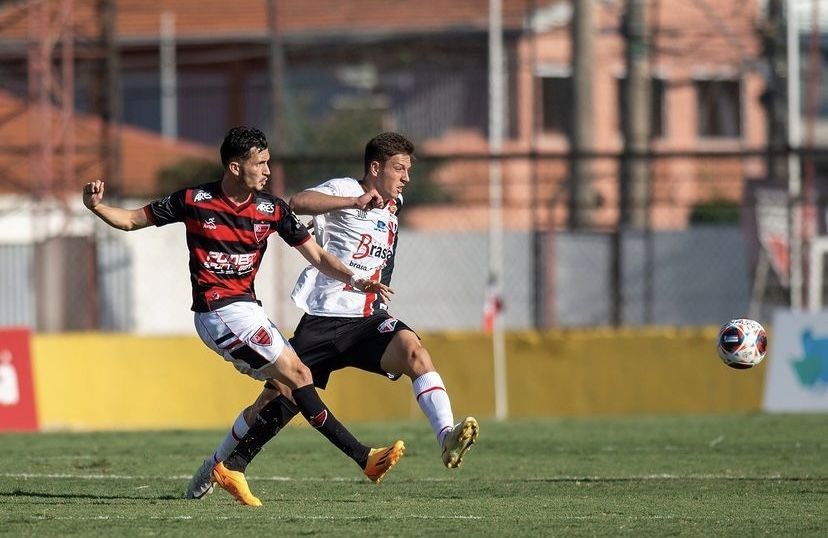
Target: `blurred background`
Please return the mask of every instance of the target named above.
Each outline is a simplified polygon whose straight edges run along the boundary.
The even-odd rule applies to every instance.
[[[416,2],[305,0],[6,0],[0,4],[0,326],[24,326],[37,335],[84,331],[142,336],[193,335],[184,230],[174,226],[128,234],[109,229],[81,206],[80,188],[87,180],[105,178],[108,202],[134,208],[179,188],[221,177],[217,148],[228,128],[242,123],[264,129],[271,143],[274,193],[284,197],[334,176],[361,177],[363,144],[381,130],[395,130],[411,138],[418,147],[412,182],[405,192],[392,312],[423,332],[463,331],[492,336],[495,371],[504,367],[503,332],[585,328],[716,327],[731,317],[752,317],[768,325],[777,309],[820,311],[825,297],[828,110],[825,69],[828,28],[828,1],[811,0],[420,0]],[[273,245],[258,276],[257,291],[278,324],[289,333],[301,315],[288,296],[304,260],[282,245]]]

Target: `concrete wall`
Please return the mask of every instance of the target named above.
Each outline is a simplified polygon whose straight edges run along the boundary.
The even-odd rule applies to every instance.
[[[643,237],[628,233],[622,244],[622,325],[688,325],[716,324],[730,318],[744,316],[748,307],[751,279],[741,230],[731,227],[653,233],[648,264]],[[127,233],[107,233],[98,240],[98,276],[96,293],[87,296],[97,303],[101,329],[126,331],[141,335],[192,335],[191,295],[184,232],[178,225]],[[546,322],[563,327],[609,325],[611,321],[611,237],[606,234],[560,233],[544,239],[544,262],[548,265],[544,289],[534,289],[532,239],[529,233],[513,232],[505,234],[504,321],[507,330],[532,328],[535,296],[544,302]],[[448,235],[431,232],[402,231],[393,287],[397,290],[389,310],[421,331],[475,330],[480,327],[488,271],[487,238],[485,233],[467,232]],[[302,313],[288,298],[297,276],[306,263],[303,257],[279,240],[274,240],[264,258],[255,287],[268,312],[280,327],[290,332],[297,323]],[[0,308],[0,325],[36,325],[36,290],[32,266],[32,245],[0,245],[0,287],[7,304]],[[59,264],[51,269],[62,275],[71,269]],[[77,304],[78,313],[95,305]]]
[[[507,340],[509,409],[511,417],[574,416],[667,413],[722,413],[760,410],[765,365],[746,371],[731,370],[720,363],[714,350],[716,327],[698,329],[602,330],[509,333]],[[33,368],[39,420],[43,429],[145,429],[226,427],[258,393],[261,385],[238,373],[194,337],[137,337],[121,335],[80,334],[72,335],[38,335],[33,338]],[[491,341],[477,334],[452,333],[422,335],[448,387],[456,416],[472,414],[484,419],[494,415]],[[406,378],[393,383],[382,377],[353,370],[337,372],[322,397],[343,421],[422,419]]]

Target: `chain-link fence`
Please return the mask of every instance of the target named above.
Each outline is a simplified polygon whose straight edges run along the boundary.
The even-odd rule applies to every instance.
[[[508,155],[503,158],[502,229],[491,230],[489,161],[485,156],[419,157],[413,169],[410,194],[400,212],[401,228],[392,286],[397,290],[390,311],[422,330],[479,330],[490,280],[492,233],[503,234],[503,273],[500,281],[505,327],[512,329],[615,325],[687,325],[716,324],[727,318],[750,315],[766,319],[773,308],[788,303],[785,272],[786,240],[776,248],[760,235],[761,205],[757,206],[757,192],[780,194],[785,215],[787,198],[784,188],[745,178],[746,164],[756,157],[662,156],[651,160],[647,205],[648,227],[623,226],[619,181],[611,166],[593,177],[594,204],[587,208],[592,226],[570,227],[569,213],[584,209],[570,206],[567,157]],[[0,242],[0,287],[4,298],[0,325],[27,324],[43,331],[96,329],[148,333],[190,332],[189,289],[183,227],[173,226],[130,233],[113,231],[80,206],[80,194],[66,205],[51,207],[39,203],[3,215],[4,238]],[[280,324],[291,327],[301,315],[288,296],[305,261],[275,238],[260,272],[256,290]],[[360,158],[343,159],[291,159],[274,168],[301,177],[297,185],[306,185],[313,174],[359,176]],[[814,212],[815,234],[825,234],[825,197],[821,197]],[[597,169],[614,158],[600,155],[592,165]],[[119,200],[122,204],[137,208],[147,200]],[[285,178],[285,197],[299,189]]]
[[[368,0],[346,2],[333,11],[327,3],[243,0],[229,19],[223,3],[171,0],[162,5],[124,0],[23,1],[0,4],[0,247],[0,325],[23,324],[44,331],[100,329],[151,333],[191,331],[184,231],[175,227],[124,234],[107,228],[79,205],[79,185],[105,175],[110,202],[135,207],[179,188],[220,178],[216,147],[229,127],[244,123],[267,131],[274,156],[272,190],[286,196],[331,177],[362,176],[361,150],[368,139],[385,129],[401,132],[416,141],[418,155],[403,206],[392,310],[415,327],[430,330],[478,329],[493,288],[501,292],[505,325],[509,329],[607,325],[716,324],[729,317],[748,315],[766,320],[772,307],[789,304],[792,269],[790,258],[791,208],[803,206],[804,257],[811,238],[825,234],[826,165],[818,150],[801,151],[804,197],[788,197],[784,19],[775,1],[764,11],[754,2],[726,0],[717,3],[508,1],[502,3],[505,92],[501,190],[491,188],[489,141],[489,3],[472,0],[387,10]],[[260,273],[257,291],[280,324],[291,326],[300,315],[287,296],[303,262],[296,254],[273,245]],[[821,78],[802,72],[811,109],[802,111],[815,137],[823,131],[824,102]],[[625,152],[625,143],[647,110],[650,135],[643,150]],[[812,48],[810,66],[826,64],[821,46]],[[489,247],[501,244],[500,260],[492,260]],[[583,21],[592,21],[586,31],[572,32]]]

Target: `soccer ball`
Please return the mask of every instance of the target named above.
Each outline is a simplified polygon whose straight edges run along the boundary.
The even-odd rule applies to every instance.
[[[717,351],[720,358],[727,366],[737,369],[747,369],[758,365],[765,357],[767,346],[767,337],[765,329],[757,321],[749,319],[734,319],[724,324],[719,331],[717,341]]]

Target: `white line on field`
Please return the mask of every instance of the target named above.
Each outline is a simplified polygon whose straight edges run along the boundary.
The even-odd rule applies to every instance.
[[[266,517],[265,519],[281,521],[302,520],[348,520],[353,521],[367,519],[405,520],[409,519],[420,520],[483,520],[482,516],[460,515],[437,516],[427,515],[393,515],[377,516],[372,514],[364,516],[305,516],[277,515]],[[109,515],[95,516],[48,516],[36,515],[29,518],[36,520],[124,520],[194,520],[249,520],[249,515],[231,516],[194,516],[190,515],[170,516],[138,516],[134,517]]]
[[[369,519],[373,521],[377,519],[393,521],[408,520],[469,520],[500,519],[500,516],[442,515],[388,515],[380,516],[372,514],[364,516],[324,516],[274,515],[256,519],[275,521],[354,521]],[[250,521],[250,516],[247,512],[236,516],[202,515],[195,516],[189,515],[167,516],[130,516],[112,515],[90,516],[52,516],[32,515],[29,519],[41,521],[49,520],[60,521],[104,521],[108,520],[129,521],[144,521],[149,520],[160,521],[181,520],[212,521]],[[547,521],[554,520],[564,521],[571,520],[587,521],[594,520],[619,519],[630,521],[669,520],[676,519],[687,519],[687,516],[663,515],[630,515],[601,513],[584,515],[566,514],[554,514],[546,513],[542,519]]]
[[[713,448],[714,447],[725,439],[725,435],[720,435],[714,439],[709,442],[709,447]]]
[[[544,477],[520,478],[516,480],[527,482],[557,482],[620,481],[675,480],[790,480],[818,478],[824,477],[804,476],[783,476],[779,474],[765,475],[700,474],[665,474],[656,474],[615,476],[583,476],[557,475]],[[144,475],[41,473],[0,473],[0,478],[29,479],[67,479],[90,480],[144,480],[148,481],[167,480],[174,481],[189,480],[191,475],[148,476]],[[363,482],[365,478],[357,477],[308,477],[260,476],[250,475],[248,480],[288,482]],[[438,478],[419,478],[414,481],[420,482],[449,482],[458,480],[454,478]]]

